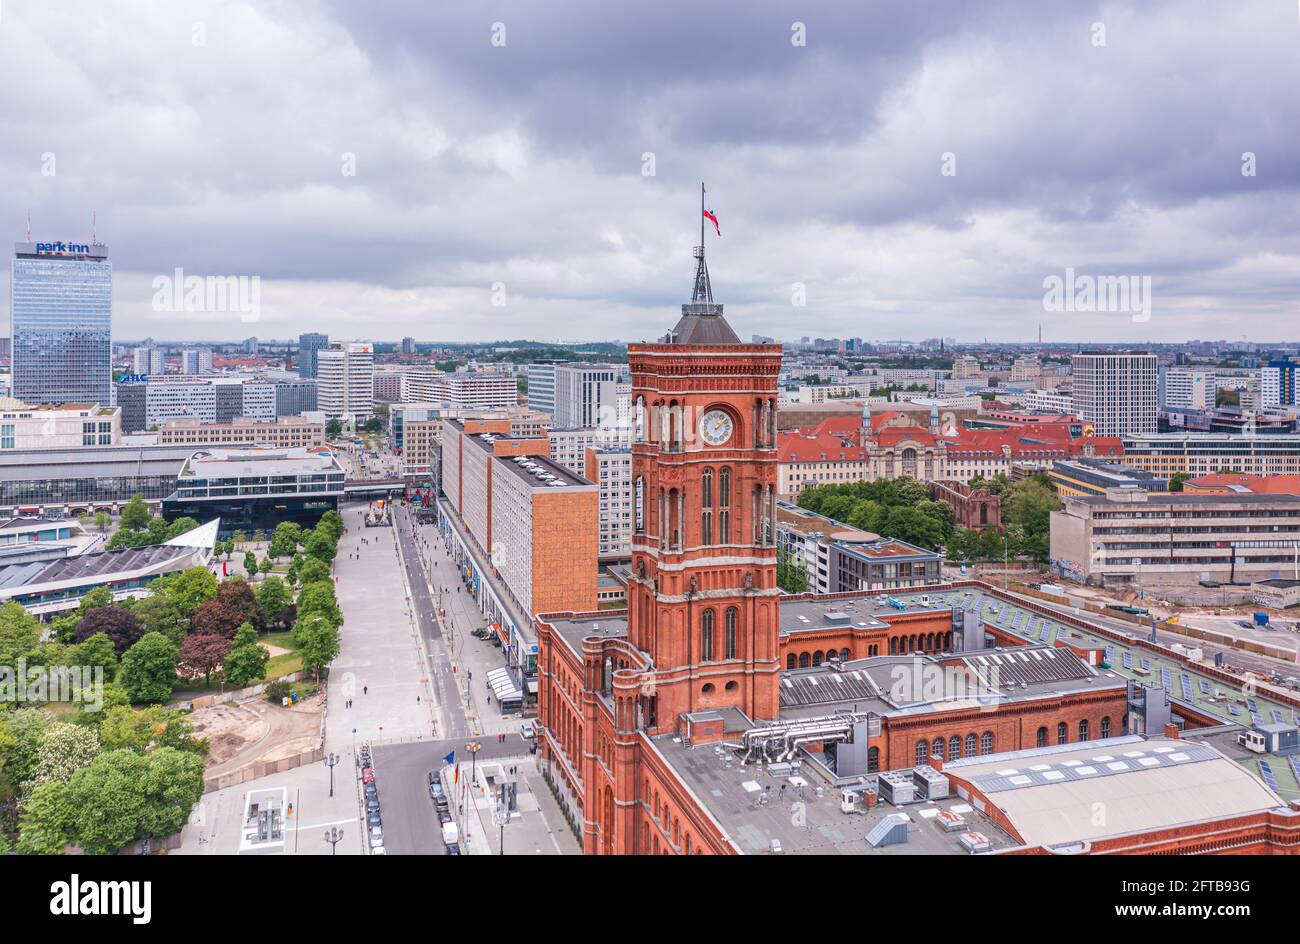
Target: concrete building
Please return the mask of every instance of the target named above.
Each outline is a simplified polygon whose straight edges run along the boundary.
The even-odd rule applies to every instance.
[[[1259,406],[1264,409],[1282,406],[1292,406],[1300,403],[1297,397],[1298,381],[1300,381],[1300,363],[1290,360],[1274,360],[1260,370],[1260,397]]]
[[[1226,583],[1293,576],[1300,547],[1300,495],[1175,493],[1158,495],[1135,489],[1110,489],[1103,495],[1066,497],[1062,509],[1051,513],[1050,555],[1054,569],[1073,579],[1105,586],[1186,586],[1202,582]]]
[[[553,428],[542,432],[550,441],[550,456],[553,460],[576,474],[585,475],[587,451],[592,448],[630,448],[632,441],[631,431],[627,428]]]
[[[599,487],[549,460],[547,439],[511,438],[508,420],[448,420],[442,426],[440,459],[443,499],[439,504],[439,526],[448,549],[464,573],[474,599],[501,640],[507,666],[520,690],[536,691],[538,645],[532,619],[537,612],[557,606],[591,611],[597,607]]]
[[[121,444],[121,408],[75,403],[30,405],[11,398],[0,397],[0,451],[115,446]]]
[[[566,364],[555,366],[554,419],[558,428],[584,428],[611,427],[617,425],[619,370],[612,365]]]
[[[1155,354],[1132,353],[1113,354],[1077,354],[1072,356],[1072,371],[1074,407],[1085,424],[1090,424],[1095,435],[1106,436],[1153,433],[1158,429],[1158,358]]]
[[[6,564],[0,557],[0,603],[17,602],[33,614],[44,617],[76,609],[85,595],[99,588],[107,588],[115,601],[150,595],[150,584],[158,578],[194,567],[206,567],[212,559],[218,532],[218,521],[212,520],[159,545],[94,552],[50,560]]]
[[[555,411],[555,375],[557,364],[529,364],[526,371],[528,402],[529,407],[554,417]]]
[[[403,371],[379,370],[374,373],[374,399],[378,401],[395,402],[403,399],[402,390]]]
[[[1104,495],[1111,489],[1132,489],[1155,493],[1168,492],[1168,480],[1143,470],[1117,463],[1085,459],[1074,461],[1054,461],[1047,476],[1061,496]]]
[[[1287,475],[1300,474],[1300,435],[1271,434],[1266,435],[1170,432],[1122,436],[1124,463],[1168,478],[1179,473],[1194,477],[1224,471],[1256,475]]]
[[[11,389],[13,397],[27,403],[110,403],[112,374],[112,268],[106,245],[56,242],[16,243],[11,268]]]
[[[299,416],[263,420],[242,417],[225,424],[203,423],[195,419],[172,419],[163,424],[158,432],[158,445],[192,445],[196,447],[216,445],[261,445],[285,448],[314,448],[325,446],[324,424],[311,422]]]
[[[599,533],[598,556],[603,561],[629,558],[637,498],[632,480],[632,453],[629,445],[622,447],[587,448],[584,475],[586,479],[597,484],[599,491]]]
[[[318,410],[316,380],[295,380],[277,379],[275,383],[275,413],[276,417],[295,416]]]
[[[221,533],[271,531],[282,521],[292,521],[311,528],[325,511],[336,509],[344,490],[344,470],[332,452],[320,449],[250,447],[213,448],[195,452],[186,459],[175,480],[175,490],[162,501],[161,512],[170,522],[184,516],[204,521],[219,517]]]
[[[165,349],[153,346],[142,346],[132,349],[132,357],[133,373],[138,376],[162,375],[165,371]]]
[[[36,449],[10,452],[0,451],[0,516],[72,516],[104,510],[114,514],[134,495],[139,494],[153,507],[175,490],[177,475],[183,463],[194,451],[190,446],[102,446],[92,449],[79,446],[65,449]]]
[[[213,366],[213,357],[211,349],[186,349],[181,352],[181,374],[202,374],[211,373]]]
[[[373,413],[374,397],[374,360],[373,345],[368,342],[348,342],[317,351],[317,406],[330,419],[349,419],[357,423],[365,423]]]
[[[1161,405],[1165,407],[1201,410],[1213,410],[1217,403],[1218,382],[1214,368],[1178,367],[1161,368]]]

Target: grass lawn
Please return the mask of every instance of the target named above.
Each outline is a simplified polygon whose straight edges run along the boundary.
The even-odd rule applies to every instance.
[[[302,669],[302,660],[296,651],[297,647],[290,632],[286,632],[260,635],[259,641],[288,651],[282,654],[272,656],[268,662],[266,673],[266,680],[271,681]]]

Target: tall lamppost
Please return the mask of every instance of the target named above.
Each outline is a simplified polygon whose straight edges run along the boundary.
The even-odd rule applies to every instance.
[[[332,799],[334,795],[334,768],[340,761],[339,755],[331,752],[324,758],[324,762],[330,773],[330,791],[329,795]]]
[[[339,827],[331,827],[325,830],[324,835],[324,841],[331,845],[331,855],[335,855],[337,843],[342,840],[344,833],[343,829]]]

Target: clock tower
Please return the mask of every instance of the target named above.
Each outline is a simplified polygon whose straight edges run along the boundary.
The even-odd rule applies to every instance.
[[[723,305],[714,303],[702,244],[695,248],[696,272],[692,302],[682,305],[681,320],[657,343],[629,344],[629,362],[632,376],[634,520],[631,579],[628,588],[628,641],[648,657],[638,704],[641,725],[653,734],[677,730],[684,716],[709,709],[737,708],[752,720],[775,719],[779,708],[778,591],[776,582],[777,380],[781,363],[781,345],[742,343],[723,317]]]

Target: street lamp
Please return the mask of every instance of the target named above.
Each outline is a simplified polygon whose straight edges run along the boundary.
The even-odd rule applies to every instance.
[[[332,799],[334,795],[334,768],[340,761],[339,755],[331,752],[324,758],[324,762],[330,773],[330,791],[329,795]]]
[[[343,839],[344,833],[343,829],[339,827],[330,827],[324,831],[324,841],[331,845],[331,855],[335,855],[337,843]]]
[[[471,754],[472,762],[471,781],[474,781],[476,769],[476,754],[481,750],[482,744],[477,741],[472,741],[466,745],[466,750]]]

